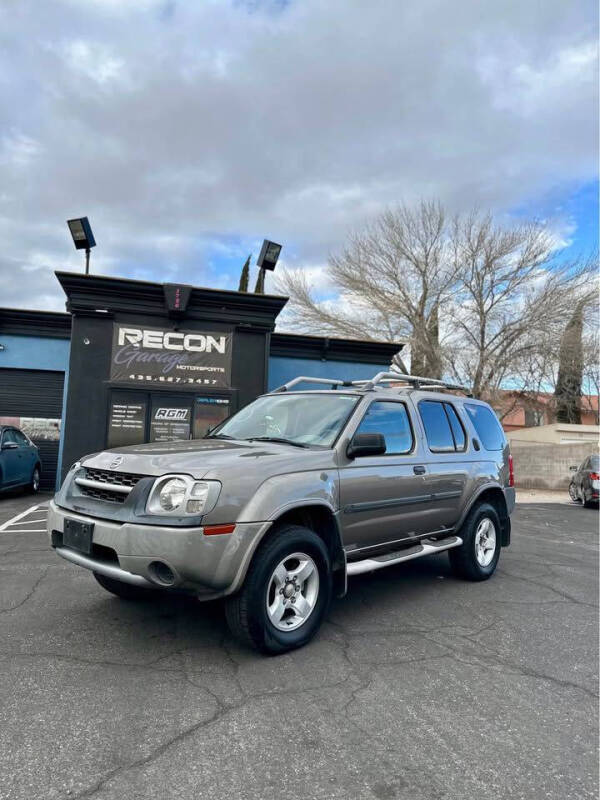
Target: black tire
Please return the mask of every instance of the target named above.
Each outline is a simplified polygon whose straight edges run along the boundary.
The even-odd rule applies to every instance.
[[[495,570],[499,559],[501,546],[501,524],[496,508],[488,503],[478,503],[469,513],[458,535],[463,539],[463,544],[459,547],[453,548],[448,551],[451,568],[457,576],[470,581],[482,581],[491,577]],[[485,519],[491,521],[495,530],[495,549],[490,563],[484,566],[477,560],[475,543],[478,529]]]
[[[569,493],[570,497],[573,502],[579,502],[579,498],[577,492],[576,486],[572,481],[569,485]]]
[[[40,488],[41,475],[41,471],[39,465],[36,465],[32,473],[31,479],[27,487],[27,492],[34,494],[38,493]]]
[[[99,573],[93,572],[95,579],[103,588],[122,599],[138,602],[154,602],[161,598],[162,593],[160,589],[152,589],[134,585],[108,577]]]
[[[313,530],[297,525],[284,525],[260,545],[252,560],[241,590],[226,600],[225,611],[228,624],[233,635],[242,642],[266,654],[279,654],[301,647],[311,640],[319,628],[328,610],[332,593],[332,578],[328,551],[323,541]],[[275,569],[286,557],[298,552],[309,555],[318,570],[318,588],[313,608],[303,623],[294,630],[282,631],[275,627],[267,612],[267,595]]]
[[[596,501],[586,499],[584,494],[583,507],[586,508],[597,508],[598,506],[598,502]]]

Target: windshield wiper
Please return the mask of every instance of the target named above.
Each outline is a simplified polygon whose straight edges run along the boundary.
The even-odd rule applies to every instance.
[[[296,447],[305,448],[310,447],[306,444],[281,437],[259,436],[261,437],[252,437],[247,439],[247,441],[259,441],[281,443],[288,444]]]
[[[227,439],[231,440],[235,438],[235,437],[226,434],[222,434],[216,433],[218,434],[209,434],[204,437],[206,439],[210,438],[219,439]]]

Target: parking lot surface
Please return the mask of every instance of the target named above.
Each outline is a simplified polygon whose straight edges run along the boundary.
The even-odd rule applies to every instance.
[[[519,505],[513,518],[513,545],[502,553],[497,574],[489,582],[469,584],[451,577],[446,556],[421,559],[351,580],[348,597],[335,601],[319,636],[305,649],[271,659],[240,647],[228,633],[220,605],[170,598],[151,605],[128,604],[104,592],[88,572],[64,562],[51,551],[43,531],[47,496],[0,498],[0,798],[14,800],[61,798],[206,798],[420,800],[509,798],[569,800],[597,797],[598,579],[598,512],[565,503]]]

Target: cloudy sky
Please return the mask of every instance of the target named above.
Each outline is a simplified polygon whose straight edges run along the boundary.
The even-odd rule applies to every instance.
[[[92,253],[93,272],[161,281],[179,281],[212,287],[237,288],[240,267],[250,251],[256,257],[263,236],[282,242],[284,264],[311,270],[315,276],[351,230],[391,203],[437,197],[457,211],[475,205],[491,209],[499,218],[534,217],[548,221],[572,253],[589,250],[597,241],[597,4],[591,0],[502,0],[490,3],[477,0],[203,0],[0,0],[0,306],[63,310],[64,298],[52,272],[56,269],[82,269],[82,256],[73,249],[64,220],[87,213],[99,244]]]

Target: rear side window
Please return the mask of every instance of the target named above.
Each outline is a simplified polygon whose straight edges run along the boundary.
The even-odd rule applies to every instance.
[[[434,401],[421,401],[419,404],[419,411],[425,431],[429,448],[432,452],[455,452],[455,445],[450,423],[442,402]]]
[[[464,406],[472,422],[484,448],[487,450],[503,450],[505,443],[505,439],[503,431],[495,414],[487,406],[465,403]]]
[[[21,431],[15,430],[14,433],[17,443],[22,447],[29,447],[30,444],[27,438]]]
[[[454,438],[455,448],[458,451],[464,451],[466,447],[466,437],[464,429],[452,404],[448,403],[443,404],[449,420]]]
[[[376,401],[371,404],[357,429],[356,433],[380,433],[384,436],[386,444],[386,455],[405,454],[411,451],[413,446],[413,437],[411,425],[405,405],[399,402],[381,401]]]

